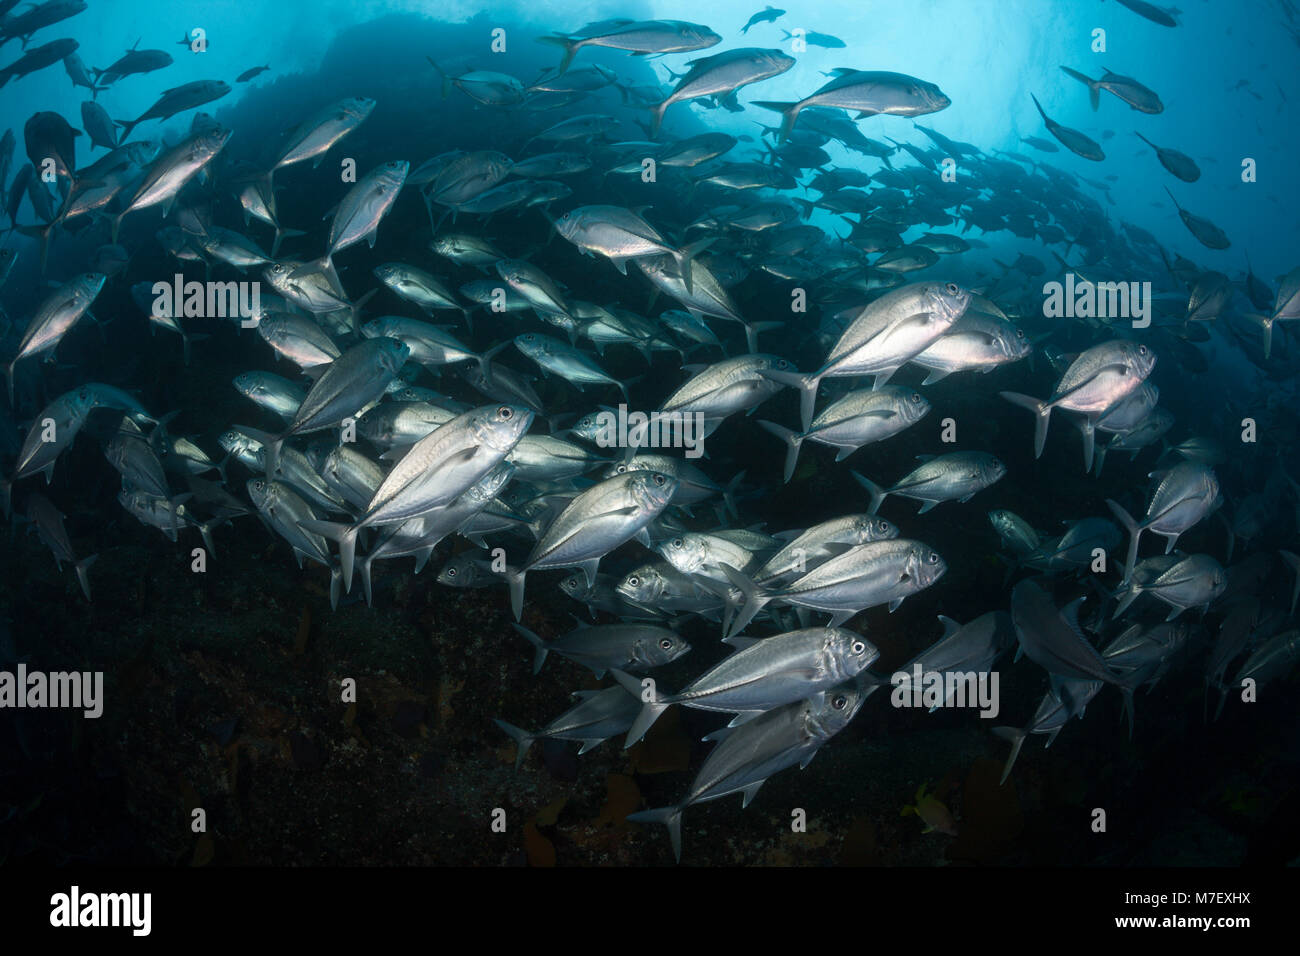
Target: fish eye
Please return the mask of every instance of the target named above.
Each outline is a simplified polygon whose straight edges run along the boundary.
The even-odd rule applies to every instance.
[[[877,523],[877,529],[879,533],[886,533],[889,529],[889,524],[885,521],[882,520]]]
[[[931,551],[928,556],[928,562],[933,565],[938,563],[939,559],[939,555],[935,552]]]
[[[669,650],[673,645],[672,639],[665,638],[660,641],[660,645],[661,649],[665,650]]]
[[[676,549],[680,549],[684,547],[684,542],[682,538],[676,538],[672,541],[671,546]]]
[[[503,420],[508,420],[513,417],[513,410],[508,406],[503,406],[498,409],[498,417]]]
[[[640,583],[639,577],[635,575],[628,577],[627,581],[628,585],[633,588],[639,587]]]
[[[446,568],[446,573],[448,577],[454,577],[457,573],[457,569],[453,567]]]
[[[949,295],[957,295],[960,290],[958,286],[954,283],[950,282],[946,284],[945,289]]]
[[[1138,350],[1139,354],[1145,356],[1147,353],[1147,347],[1144,345],[1140,345]]]
[[[911,401],[916,404],[922,400],[922,396],[917,392],[913,392],[911,396]]]
[[[663,486],[666,480],[664,475],[660,474],[654,474],[653,479],[656,485]]]
[[[1024,339],[1024,334],[1022,329],[1016,329],[1016,334],[1018,339]]]
[[[837,695],[832,702],[833,709],[838,710],[843,710],[847,705],[847,697],[844,695]]]
[[[852,642],[851,650],[854,655],[861,655],[865,650],[865,643],[860,640]]]
[[[617,474],[622,474],[627,471],[627,467],[625,464],[621,464],[617,466],[615,470]]]

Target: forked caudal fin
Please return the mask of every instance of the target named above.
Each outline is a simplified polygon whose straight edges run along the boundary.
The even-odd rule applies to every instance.
[[[1034,413],[1036,417],[1034,438],[1035,458],[1040,458],[1044,447],[1052,408],[1050,404],[1046,403],[1027,395],[1008,391],[1003,391],[998,394],[1008,401]]]
[[[637,823],[661,823],[667,827],[676,862],[680,863],[681,857],[681,823],[683,807],[679,805],[637,812],[626,816],[627,821]]]
[[[1114,500],[1107,498],[1106,502],[1109,508],[1116,518],[1130,535],[1130,541],[1122,583],[1127,584],[1131,577],[1135,566],[1140,536],[1144,529],[1133,519],[1131,515]]]
[[[517,748],[515,767],[516,771],[520,769],[528,751],[537,738],[518,727],[500,719],[494,719],[494,723],[515,741]]]
[[[820,372],[806,375],[796,372],[789,372],[770,369],[759,369],[758,374],[765,378],[800,390],[800,404],[802,429],[806,432],[811,426],[819,384],[824,373]]]

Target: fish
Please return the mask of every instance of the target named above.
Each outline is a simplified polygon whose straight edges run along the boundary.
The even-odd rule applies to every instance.
[[[66,20],[86,10],[88,5],[82,0],[45,0],[45,2],[32,4],[20,13],[7,15],[0,23],[0,46],[14,38],[20,39],[23,49],[27,49],[27,44],[33,34],[44,28]]]
[[[1081,132],[1064,126],[1052,120],[1045,112],[1035,96],[1030,95],[1049,132],[1063,145],[1072,152],[1086,159],[1099,162],[1105,160],[1105,153],[1096,142]]]
[[[286,429],[267,443],[267,472],[274,472],[281,445],[288,438],[334,427],[357,414],[366,406],[380,397],[410,354],[410,349],[402,342],[386,337],[367,339],[350,348],[329,364],[307,393]]]
[[[256,66],[244,71],[236,78],[236,82],[241,83],[249,82],[256,77],[270,69],[270,65],[264,65],[260,66]]]
[[[599,680],[611,667],[635,674],[671,663],[690,651],[691,645],[670,629],[647,624],[615,624],[580,627],[559,638],[548,642],[520,624],[513,624],[514,629],[535,647],[533,674],[539,673],[549,654],[553,652],[591,669]]]
[[[1047,401],[1040,401],[1024,394],[1006,391],[1000,393],[1003,398],[1035,413],[1034,458],[1041,458],[1052,410],[1058,407],[1084,415],[1084,423],[1081,427],[1084,440],[1085,471],[1091,470],[1096,422],[1101,415],[1141,386],[1155,365],[1156,355],[1144,344],[1117,339],[1094,346],[1080,354],[1064,373]]]
[[[117,124],[122,127],[121,140],[128,140],[136,125],[151,119],[166,120],[175,115],[224,97],[231,91],[231,87],[223,81],[215,80],[199,80],[166,90],[161,97],[147,110],[134,120],[129,121],[117,120]]]
[[[59,39],[28,50],[11,64],[0,68],[0,87],[7,85],[12,79],[19,79],[74,55],[80,44],[74,39]]]
[[[795,59],[776,49],[738,48],[719,54],[690,61],[686,65],[690,67],[669,96],[651,108],[651,136],[657,135],[666,111],[673,103],[710,96],[719,97],[724,101],[730,99],[742,87],[783,74],[794,66]]]
[[[1130,542],[1123,580],[1126,584],[1132,576],[1141,534],[1148,529],[1166,538],[1166,554],[1171,553],[1180,535],[1212,513],[1222,502],[1218,478],[1212,467],[1193,461],[1185,461],[1175,465],[1167,471],[1159,474],[1159,482],[1153,494],[1143,521],[1138,523],[1114,499],[1107,499],[1107,505],[1130,535]]]
[[[102,106],[92,101],[82,103],[81,112],[84,130],[90,138],[92,147],[97,146],[111,150],[116,149],[118,145],[115,127],[106,110]]]
[[[1118,3],[1151,22],[1168,27],[1175,27],[1179,24],[1168,11],[1144,0],[1117,0]]]
[[[947,572],[947,564],[937,552],[918,541],[900,538],[888,538],[854,546],[808,570],[796,579],[774,586],[758,586],[736,569],[726,568],[723,572],[744,598],[744,603],[727,628],[728,636],[734,636],[744,629],[759,611],[773,600],[831,614],[829,627],[836,628],[861,611],[886,604],[895,611],[906,598],[930,586]]]
[[[734,728],[776,708],[800,701],[853,679],[879,656],[878,648],[855,632],[837,627],[804,628],[763,639],[731,639],[736,651],[675,694],[660,694],[654,686],[645,688],[637,678],[616,668],[610,669],[621,684],[644,701],[641,711],[628,732],[625,748],[639,741],[660,716],[673,704],[736,715],[728,726]]]
[[[522,83],[515,77],[503,73],[487,71],[471,71],[452,77],[445,73],[436,61],[431,58],[427,58],[441,77],[442,95],[445,100],[452,86],[456,87],[477,103],[488,106],[508,106],[520,103],[525,99],[525,90]]]
[[[830,405],[814,418],[807,430],[796,432],[772,422],[760,420],[759,424],[784,442],[787,448],[783,479],[788,483],[795,472],[800,449],[806,439],[837,448],[836,462],[842,461],[866,444],[887,439],[918,421],[930,411],[931,405],[918,391],[898,386],[886,386],[878,391],[863,390],[851,392]]]
[[[1183,209],[1171,192],[1166,188],[1165,190],[1169,195],[1188,230],[1199,242],[1207,248],[1218,250],[1229,248],[1231,244],[1225,232],[1209,220]]]
[[[1094,111],[1098,110],[1101,91],[1109,92],[1126,103],[1134,110],[1149,114],[1157,114],[1163,111],[1163,104],[1154,92],[1131,77],[1123,76],[1106,70],[1100,79],[1094,80],[1083,74],[1066,67],[1061,66],[1063,72],[1088,86],[1091,106]]]
[[[538,38],[539,41],[560,46],[564,49],[564,55],[557,69],[557,74],[565,73],[577,53],[584,47],[594,46],[630,52],[636,55],[691,52],[713,46],[721,42],[722,37],[705,26],[684,21],[666,20],[652,20],[638,21],[620,19],[591,24],[572,34],[557,33]]]
[[[628,814],[627,821],[635,823],[661,823],[667,827],[675,858],[681,860],[681,822],[683,811],[690,806],[739,792],[743,794],[743,807],[747,807],[763,784],[771,775],[796,764],[802,769],[808,765],[824,743],[848,725],[875,687],[851,684],[841,689],[830,690],[767,712],[757,718],[714,738],[720,740],[701,768],[683,800],[672,806]]]
[[[810,45],[831,49],[841,49],[846,47],[845,42],[835,36],[814,31],[804,31],[801,38]],[[786,39],[796,39],[795,35],[788,31],[783,30]]]
[[[810,107],[827,107],[858,113],[858,118],[879,114],[912,117],[938,112],[951,105],[951,101],[936,85],[905,74],[881,71],[864,71],[844,69],[835,71],[836,77],[802,100],[792,102],[755,101],[754,105],[780,113],[783,117],[777,140],[784,142],[791,134],[801,112]]]
[[[278,169],[313,159],[313,167],[319,166],[326,152],[345,137],[354,132],[371,114],[376,106],[376,100],[366,97],[348,97],[332,103],[318,111],[296,126],[287,136],[276,158],[265,174],[268,186]]]
[[[644,527],[667,506],[678,486],[678,479],[658,472],[630,472],[604,480],[574,497],[547,527],[522,565],[507,569],[511,601],[516,620],[521,616],[526,573],[533,570],[578,567],[584,572],[588,585],[594,585],[596,570],[602,557],[619,545],[643,532]]]
[[[881,296],[859,312],[830,351],[824,364],[815,372],[804,375],[776,370],[765,371],[763,376],[799,389],[804,431],[810,427],[818,386],[825,377],[875,375],[873,391],[882,388],[898,368],[923,351],[965,314],[972,294],[954,283],[920,283],[907,285]]]
[[[217,128],[191,135],[161,155],[151,164],[140,183],[112,221],[112,242],[117,241],[122,221],[129,213],[156,205],[161,205],[163,214],[167,215],[182,188],[216,157],[228,142],[233,130]]]
[[[574,695],[580,702],[553,720],[543,729],[530,733],[499,719],[494,719],[495,723],[517,743],[517,751],[515,769],[520,769],[529,750],[536,740],[578,740],[583,744],[578,754],[585,753],[606,740],[624,733],[641,709],[638,698],[617,684],[599,691],[577,691]]]
[[[96,82],[105,86],[113,84],[127,75],[148,73],[170,66],[174,62],[172,56],[164,51],[151,49],[141,50],[134,46],[107,68],[94,70]]]
[[[786,10],[774,8],[770,5],[766,5],[764,9],[759,11],[752,15],[741,29],[742,34],[747,33],[749,28],[759,23],[768,22],[774,22],[786,13]]]
[[[46,298],[34,313],[19,343],[17,353],[6,367],[9,401],[12,408],[15,404],[15,367],[20,360],[55,349],[75,323],[86,314],[102,289],[107,277],[101,273],[85,273],[61,286]]]
[[[992,485],[1006,475],[1006,466],[994,456],[981,452],[953,452],[934,457],[923,456],[923,463],[888,489],[881,488],[855,471],[853,476],[871,495],[869,514],[875,514],[887,496],[892,494],[913,498],[923,503],[918,513],[926,513],[938,504],[950,500],[966,501],[979,491]]]
[[[1200,177],[1201,173],[1199,168],[1192,158],[1181,152],[1170,148],[1160,147],[1146,139],[1142,134],[1134,132],[1145,143],[1156,151],[1157,157],[1162,166],[1173,175],[1184,182],[1196,182]]]

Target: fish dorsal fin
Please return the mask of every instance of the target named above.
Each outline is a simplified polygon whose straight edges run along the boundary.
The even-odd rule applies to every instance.
[[[943,639],[950,638],[960,630],[962,625],[950,618],[943,615],[938,615],[938,619],[944,628]]]

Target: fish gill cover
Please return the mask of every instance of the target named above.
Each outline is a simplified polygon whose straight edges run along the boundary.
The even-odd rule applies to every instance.
[[[557,864],[1220,864],[1297,859],[1295,698],[1300,348],[1300,199],[1293,185],[1300,14],[1293,0],[1165,7],[1139,2],[710,3],[332,4],[81,3],[0,4],[2,354],[8,378],[0,463],[13,543],[0,551],[0,859],[18,862]],[[88,674],[70,723],[43,675]]]

